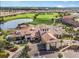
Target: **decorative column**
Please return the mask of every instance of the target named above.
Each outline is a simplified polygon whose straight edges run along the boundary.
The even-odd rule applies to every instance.
[[[27,41],[27,36],[25,36],[25,41]]]
[[[46,45],[46,50],[50,50],[50,44],[48,42]]]

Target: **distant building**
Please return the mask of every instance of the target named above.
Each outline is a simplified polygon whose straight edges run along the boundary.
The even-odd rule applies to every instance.
[[[39,39],[39,32],[38,32],[38,29],[35,29],[33,26],[26,26],[26,25],[21,25],[21,26],[19,26],[20,28],[17,28],[15,32],[10,34],[11,37],[17,38],[15,39],[16,42],[17,40],[20,41],[20,40],[25,40],[25,41],[32,41],[32,40],[35,40],[35,38],[37,38],[37,41]],[[13,41],[13,39],[11,39]],[[9,40],[9,38],[8,39]],[[38,34],[37,33],[38,33]],[[37,34],[37,35],[36,35]]]
[[[61,20],[60,18],[60,22],[62,22],[62,23],[70,25],[75,27],[79,27],[79,22],[74,20],[76,19],[75,18],[71,16],[64,16]]]

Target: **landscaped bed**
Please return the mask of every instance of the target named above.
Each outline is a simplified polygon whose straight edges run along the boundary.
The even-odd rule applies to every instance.
[[[5,51],[0,51],[0,58],[7,58],[9,55],[9,53]]]
[[[19,48],[15,46],[9,49],[10,52],[14,52]]]

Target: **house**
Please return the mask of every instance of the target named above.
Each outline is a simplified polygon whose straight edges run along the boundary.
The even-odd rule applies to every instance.
[[[15,32],[10,34],[12,37],[16,38],[17,41],[25,40],[26,41],[32,41],[36,39],[38,40],[39,36],[40,35],[36,33],[40,33],[38,31],[38,29],[37,29],[32,26],[20,25],[22,26],[18,26],[20,27],[16,29]],[[12,39],[11,38],[11,40],[12,40]]]
[[[55,36],[48,32],[42,35],[42,43],[46,44],[46,49],[49,50],[50,50],[50,45],[54,44],[52,45],[56,46],[56,44],[58,41],[58,40]]]
[[[70,25],[75,27],[79,27],[79,22],[74,20],[76,19],[75,18],[71,16],[64,16],[61,20],[60,18],[60,22],[62,22],[62,23]]]
[[[41,38],[41,44],[44,44],[47,50],[50,50],[51,45],[53,47],[59,48],[60,47],[59,38],[59,37],[65,33],[67,33],[64,31],[66,30],[59,26],[51,26],[53,25],[49,26],[51,25],[45,25],[43,24],[39,26],[39,30]],[[44,47],[40,48],[42,49],[43,48],[44,50]]]
[[[42,36],[44,33],[49,32],[53,35],[57,37],[58,38],[64,34],[65,33],[66,33],[65,29],[62,28],[64,27],[54,26],[50,25],[52,26],[49,25],[40,25],[39,28],[40,35]]]
[[[50,28],[48,32],[49,32],[53,35],[58,38],[64,34],[65,33],[66,33],[65,29],[62,28],[64,27],[56,26],[50,26]]]
[[[72,13],[71,16],[74,17],[79,17],[79,13]]]
[[[59,27],[59,26],[50,26],[50,25],[45,25],[45,24],[37,25],[36,27],[35,25],[28,25],[28,26],[27,25],[21,25],[19,27],[16,28],[16,30],[13,31],[12,33],[10,34],[10,36],[8,36],[8,39],[9,41],[13,41],[13,39],[12,38],[15,38],[15,41],[23,41],[24,40],[24,41],[31,41],[31,42],[34,41],[35,42],[35,41],[39,41],[39,42],[42,41],[43,42],[43,41],[45,42],[45,41],[48,42],[44,37],[47,35],[47,37],[46,38],[48,38],[48,40],[52,39],[53,38],[57,40],[57,37],[59,39],[59,37],[58,36],[60,36],[63,35],[63,33],[65,33],[65,30],[62,27]],[[11,40],[10,37],[12,37]],[[44,41],[44,39],[46,40]],[[51,33],[49,34],[49,33]],[[43,40],[42,40],[43,39]]]

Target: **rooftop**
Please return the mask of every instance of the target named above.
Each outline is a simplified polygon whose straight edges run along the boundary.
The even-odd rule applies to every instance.
[[[57,38],[50,33],[46,32],[48,33],[43,34],[42,36],[42,40],[44,43],[48,43],[57,42]]]
[[[74,20],[74,17],[70,16],[64,16],[63,19],[61,19],[63,23],[69,24],[75,27],[79,27],[79,22]]]

